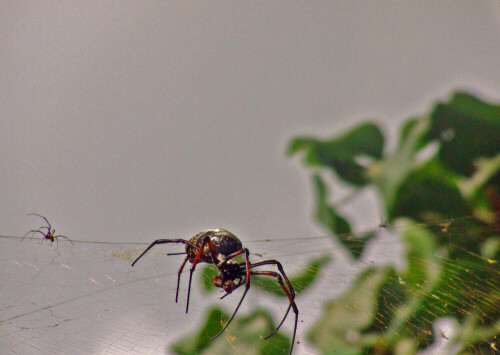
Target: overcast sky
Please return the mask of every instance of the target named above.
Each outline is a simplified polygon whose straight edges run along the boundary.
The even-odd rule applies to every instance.
[[[400,121],[429,109],[434,99],[447,98],[453,89],[467,89],[498,102],[500,97],[500,22],[498,1],[450,1],[428,2],[369,1],[291,2],[151,1],[61,2],[0,1],[0,235],[20,235],[40,225],[40,219],[25,216],[32,211],[46,216],[57,230],[71,238],[110,241],[147,241],[160,237],[187,237],[209,227],[226,227],[243,239],[292,238],[321,233],[312,220],[312,199],[309,174],[296,159],[284,158],[287,142],[293,135],[312,134],[329,137],[356,123],[374,118],[393,134]],[[375,224],[380,220],[372,205],[364,204],[367,208],[359,212]]]

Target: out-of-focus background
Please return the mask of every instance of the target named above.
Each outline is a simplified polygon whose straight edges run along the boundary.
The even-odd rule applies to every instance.
[[[305,338],[314,321],[325,315],[323,305],[346,289],[366,266],[389,264],[402,268],[403,246],[395,234],[384,230],[385,215],[373,187],[366,188],[350,202],[349,217],[354,233],[377,229],[377,244],[371,242],[358,260],[334,242],[312,218],[315,206],[310,171],[303,168],[297,157],[285,157],[290,138],[303,135],[328,139],[368,119],[381,124],[390,149],[395,146],[400,123],[429,111],[436,100],[448,100],[452,91],[463,90],[495,103],[500,95],[500,5],[498,1],[456,2],[257,2],[245,3],[223,2],[42,2],[0,1],[0,285],[0,351],[28,354],[147,354],[168,353],[181,336],[195,335],[206,314],[206,301],[234,309],[240,294],[218,301],[216,296],[202,294],[199,277],[194,281],[189,314],[185,316],[186,274],[181,284],[179,304],[174,303],[177,273],[183,257],[163,257],[170,248],[157,249],[132,270],[129,263],[155,238],[187,238],[208,227],[224,227],[235,233],[252,252],[252,260],[279,259],[291,276],[316,269],[311,261],[332,253],[332,263],[316,267],[322,275],[297,301],[301,313],[294,354],[315,354],[321,347]],[[279,320],[289,304],[255,285],[241,309],[244,315],[262,306]],[[76,244],[25,239],[22,244],[17,238],[44,223],[30,212],[46,216],[58,233],[70,237]],[[242,336],[233,325],[219,344],[243,354]],[[347,183],[330,191],[329,200],[340,201],[352,195]],[[442,337],[421,354],[439,354]],[[436,334],[453,328],[454,320],[447,319]],[[293,322],[291,315],[282,328],[290,336]],[[477,301],[476,288],[470,287],[463,293]],[[325,181],[336,182],[334,174],[324,174]],[[286,346],[271,348],[286,352]],[[426,293],[424,285],[416,291]],[[482,263],[490,260],[481,254]]]
[[[58,232],[80,239],[114,241],[148,241],[158,237],[187,237],[203,229],[216,226],[231,229],[245,240],[307,236],[322,232],[311,222],[311,192],[306,173],[297,168],[296,160],[284,158],[287,141],[292,135],[318,133],[327,138],[358,121],[373,117],[390,131],[404,118],[427,108],[436,98],[447,97],[451,89],[464,88],[492,98],[500,93],[500,25],[498,1],[461,2],[449,1],[426,3],[385,1],[304,3],[266,2],[237,3],[219,2],[55,2],[43,3],[3,1],[0,13],[0,232],[5,235],[21,235],[39,221],[25,214],[33,212],[47,216]],[[367,225],[376,225],[381,218],[368,207],[359,211]]]

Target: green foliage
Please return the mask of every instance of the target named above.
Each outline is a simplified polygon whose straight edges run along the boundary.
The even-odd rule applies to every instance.
[[[436,104],[429,114],[408,120],[401,129],[399,144],[393,152],[382,152],[384,139],[377,137],[372,145],[362,145],[355,138],[370,137],[365,131],[380,132],[373,124],[361,125],[344,135],[328,141],[305,137],[292,140],[289,153],[305,152],[305,166],[333,170],[345,184],[357,186],[358,190],[371,185],[377,189],[382,200],[387,220],[404,224],[400,239],[406,247],[406,270],[400,271],[381,267],[363,271],[345,294],[327,303],[321,317],[308,333],[308,339],[322,354],[413,354],[431,344],[437,336],[431,325],[441,317],[454,317],[458,323],[458,330],[443,349],[443,353],[491,353],[500,333],[500,106],[486,103],[468,94],[458,92],[447,102]],[[336,211],[345,201],[332,205],[327,201],[329,186],[316,172],[312,177],[316,194],[316,220],[322,225],[356,258],[362,255],[364,244],[372,235],[353,238],[347,216],[342,216]],[[336,163],[342,157],[357,168],[348,171],[359,176],[347,174],[343,166]],[[356,164],[367,155],[373,159],[362,166]],[[378,149],[366,150],[368,146]]]
[[[314,283],[318,278],[323,267],[327,265],[331,260],[330,256],[327,255],[322,257],[310,260],[307,266],[305,266],[303,271],[291,277],[290,281],[297,295],[302,293]],[[257,276],[251,280],[255,280],[253,284],[262,290],[267,293],[271,293],[277,296],[283,297],[287,297],[283,290],[278,283],[275,278],[259,276]]]
[[[350,201],[345,199],[332,204],[329,200],[332,187],[317,171],[322,169],[335,174],[356,193],[367,187],[373,187],[378,191],[388,224],[386,227],[399,234],[406,251],[404,258],[407,266],[402,270],[379,266],[363,270],[344,294],[335,299],[328,300],[320,317],[307,333],[308,342],[322,354],[381,354],[412,355],[424,349],[441,336],[448,340],[440,350],[444,354],[492,353],[499,348],[500,328],[500,106],[487,103],[465,93],[457,93],[447,102],[438,102],[428,114],[412,118],[404,123],[399,134],[399,143],[393,151],[384,151],[385,139],[380,128],[372,123],[361,124],[344,134],[330,139],[322,140],[312,137],[299,137],[292,140],[288,148],[288,155],[303,153],[304,164],[312,169],[316,203],[314,217],[355,260],[362,257],[366,243],[376,235],[377,231],[354,236],[348,216],[339,213],[340,208]],[[218,308],[211,311],[196,337],[188,337],[173,346],[172,350],[179,354],[206,354],[233,353],[235,347],[239,353],[266,354],[283,354],[289,346],[288,339],[278,334],[265,342],[258,338],[272,330],[274,326],[271,316],[259,310],[246,317],[237,317],[229,328],[230,336],[210,342],[208,337],[218,332],[228,317]],[[330,259],[326,256],[310,261],[304,271],[292,276],[290,280],[298,294],[311,286]],[[255,277],[252,285],[277,296],[287,296],[273,277]],[[449,336],[436,334],[433,325],[439,318],[452,317],[457,323],[456,333]],[[214,290],[213,277],[218,272],[210,266],[203,270],[202,283],[206,291]],[[403,228],[393,229],[396,223]]]
[[[208,292],[215,289],[214,280],[213,282],[214,276],[220,275],[219,274],[217,268],[213,265],[205,265],[202,269],[201,274],[200,272],[201,277],[201,281],[204,292]]]
[[[249,315],[244,317],[237,316],[225,332],[217,338],[211,340],[211,337],[217,334],[222,328],[230,316],[219,308],[212,308],[208,312],[204,321],[196,334],[189,335],[172,345],[171,350],[174,353],[180,355],[195,355],[202,354],[207,355],[214,354],[230,354],[234,353],[234,349],[238,349],[239,354],[277,355],[285,353],[289,349],[291,340],[279,332],[275,334],[270,338],[266,340],[262,338],[268,335],[275,329],[275,324],[271,316],[265,310],[256,310]]]
[[[291,155],[301,151],[305,151],[304,161],[307,165],[327,167],[334,170],[342,179],[354,185],[363,186],[368,182],[365,177],[365,172],[366,168],[356,159],[360,157],[369,157],[374,159],[378,159],[382,156],[382,152],[384,143],[384,138],[380,130],[375,124],[367,123],[357,127],[343,136],[325,141],[321,141],[313,138],[305,137],[293,139],[288,149],[288,154]]]
[[[383,269],[371,269],[364,271],[349,290],[342,296],[334,300],[329,301],[324,308],[321,317],[307,334],[307,339],[325,354],[332,354],[335,352],[341,354],[366,354],[365,349],[371,347],[379,341],[378,336],[356,337],[357,339],[349,340],[350,334],[358,334],[369,327],[373,323],[377,310],[377,302],[373,295],[377,293],[383,285],[386,278],[391,271],[387,268]]]
[[[500,150],[500,105],[492,105],[484,102],[466,93],[456,93],[449,103],[438,103],[430,116],[431,126],[427,136],[427,140],[440,140],[439,159],[444,165],[459,174],[469,176],[475,172],[474,161],[480,157],[491,157],[498,154]]]
[[[332,235],[336,236],[342,245],[344,245],[350,253],[352,257],[357,258],[361,255],[365,245],[376,233],[367,233],[365,236],[353,237],[349,222],[343,217],[338,214],[334,206],[329,205],[327,201],[328,193],[327,186],[318,174],[315,174],[313,178],[314,185],[316,192],[316,197],[317,201],[315,215],[317,221],[328,229]]]

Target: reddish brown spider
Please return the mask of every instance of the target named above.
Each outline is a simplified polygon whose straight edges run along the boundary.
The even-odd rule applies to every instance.
[[[43,238],[50,241],[52,243],[56,240],[58,244],[58,238],[64,238],[66,239],[73,244],[73,242],[67,237],[63,235],[55,235],[55,229],[52,228],[51,225],[45,217],[37,214],[31,213],[32,214],[28,214],[28,216],[32,216],[32,215],[40,217],[44,219],[48,226],[43,226],[35,230],[32,230],[28,232],[22,237],[21,241],[27,236],[31,233],[32,233],[31,239],[32,238],[38,233],[42,234]],[[43,232],[44,229],[46,229],[46,232]]]
[[[241,305],[250,287],[251,275],[270,276],[275,278],[289,299],[290,304],[281,322],[275,330],[264,339],[267,339],[276,333],[284,322],[291,308],[295,314],[294,330],[289,354],[292,354],[296,334],[298,318],[298,309],[294,300],[295,296],[295,291],[284,271],[281,263],[275,260],[268,260],[256,263],[249,263],[249,250],[242,247],[241,241],[232,233],[224,229],[211,229],[198,233],[189,240],[179,239],[159,239],[150,244],[138,258],[133,262],[132,266],[153,247],[158,244],[177,243],[185,244],[186,253],[172,253],[176,254],[187,254],[178,271],[177,289],[175,301],[178,301],[179,286],[181,274],[187,262],[192,263],[189,279],[186,309],[186,314],[188,311],[192,277],[197,264],[203,262],[215,265],[220,274],[214,277],[214,285],[223,289],[226,293],[221,299],[225,297],[244,284],[245,290],[232,316],[220,332],[211,338],[213,339],[222,334],[232,321]],[[251,269],[265,265],[275,265],[279,272],[269,271],[252,271]],[[245,254],[245,262],[236,262],[235,257]],[[285,279],[288,289],[283,282],[283,278]]]

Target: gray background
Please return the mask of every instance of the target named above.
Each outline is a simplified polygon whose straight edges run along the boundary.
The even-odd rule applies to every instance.
[[[298,134],[318,134],[326,138],[360,121],[374,117],[391,133],[404,118],[427,110],[436,98],[447,98],[451,90],[458,88],[470,89],[486,98],[498,98],[500,91],[500,26],[498,1],[400,2],[396,1],[276,2],[163,2],[60,2],[2,1],[0,19],[0,234],[19,235],[41,223],[36,217],[25,217],[30,211],[46,215],[59,232],[76,239],[115,241],[148,241],[159,236],[186,237],[208,227],[226,227],[244,239],[292,238],[322,233],[311,220],[312,200],[308,175],[297,160],[283,157],[289,138]],[[381,216],[371,207],[356,213],[368,215],[369,224],[377,224]]]
[[[177,272],[182,257],[163,257],[168,248],[159,248],[132,269],[130,263],[146,246],[116,244],[123,241],[147,243],[158,237],[188,237],[207,227],[226,227],[238,235],[253,253],[252,260],[279,258],[289,275],[301,271],[311,258],[332,252],[334,261],[321,271],[321,279],[296,300],[301,311],[295,355],[314,353],[304,336],[322,312],[324,301],[341,293],[363,266],[383,263],[398,264],[401,247],[396,236],[383,230],[358,263],[353,262],[326,238],[303,238],[325,233],[311,220],[312,196],[309,174],[297,160],[283,157],[288,139],[297,134],[313,134],[328,138],[365,119],[376,119],[387,133],[395,133],[399,124],[410,116],[427,111],[436,99],[445,99],[457,88],[467,89],[497,103],[500,96],[500,36],[499,1],[400,2],[396,1],[288,2],[152,2],[42,2],[0,1],[0,235],[20,236],[42,224],[38,218],[25,216],[31,211],[47,216],[57,231],[77,240],[109,241],[115,244],[74,242],[51,246],[38,240],[20,242],[16,239],[0,237],[0,350],[28,354],[164,354],[181,335],[194,335],[209,302],[233,310],[238,296],[218,301],[216,295],[202,295],[198,279],[194,283],[189,315],[184,314],[187,274],[181,282],[179,305],[174,303]],[[354,202],[349,215],[356,223],[356,231],[376,227],[382,217],[370,190]],[[264,307],[278,319],[287,306],[285,301],[252,289],[239,313]],[[425,355],[441,353],[441,336]],[[331,200],[338,200],[350,191],[335,190]],[[435,334],[450,333],[440,324]],[[282,327],[290,334],[291,318]]]

